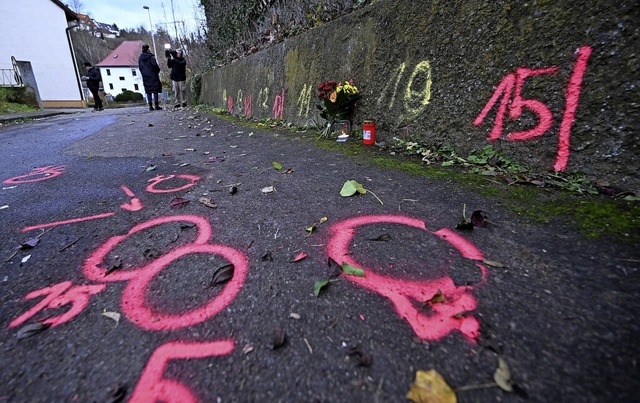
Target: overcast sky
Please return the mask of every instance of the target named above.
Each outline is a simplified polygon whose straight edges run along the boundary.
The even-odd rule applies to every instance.
[[[160,27],[164,27],[170,35],[175,36],[175,27],[172,21],[178,21],[177,27],[179,35],[183,34],[182,25],[188,31],[193,31],[198,24],[198,20],[204,18],[203,14],[198,16],[197,7],[199,0],[173,0],[173,13],[175,13],[175,20],[172,13],[172,0],[80,0],[82,7],[81,12],[89,15],[95,20],[102,23],[115,24],[121,29],[135,29],[141,26],[148,30],[150,17],[155,30]],[[73,9],[72,0],[62,0]],[[144,10],[143,6],[148,6],[150,11]]]

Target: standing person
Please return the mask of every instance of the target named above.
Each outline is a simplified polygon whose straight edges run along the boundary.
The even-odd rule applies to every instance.
[[[181,106],[186,107],[187,106],[186,99],[186,60],[184,59],[182,50],[176,50],[175,52],[171,51],[167,51],[168,62],[167,65],[171,69],[170,78],[173,84],[173,89],[176,99],[176,108]]]
[[[94,111],[103,111],[103,104],[101,99],[99,95],[99,87],[101,79],[101,74],[99,68],[95,67],[94,68],[90,62],[83,63],[85,71],[85,75],[81,78],[87,81],[87,86],[91,92],[94,99]]]
[[[150,51],[148,45],[144,44],[142,47],[142,52],[138,59],[139,67],[143,80],[147,101],[149,105],[149,110],[153,112],[154,108],[152,101],[152,97],[155,104],[155,110],[159,110],[163,109],[159,106],[158,95],[162,90],[162,86],[159,75],[160,69],[155,57]]]

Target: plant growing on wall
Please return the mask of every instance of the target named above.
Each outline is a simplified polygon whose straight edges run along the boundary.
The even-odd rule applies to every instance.
[[[327,124],[320,137],[328,138],[334,123],[341,120],[350,120],[361,95],[357,87],[353,85],[353,80],[338,82],[332,80],[319,83],[317,87],[320,103],[316,105],[320,111],[320,115],[323,119],[327,120]]]

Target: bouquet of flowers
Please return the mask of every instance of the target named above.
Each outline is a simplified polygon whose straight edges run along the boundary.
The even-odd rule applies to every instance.
[[[349,120],[353,114],[356,104],[361,96],[357,87],[353,86],[353,80],[346,81],[342,83],[331,80],[329,81],[318,83],[318,97],[321,102],[317,106],[320,111],[320,116],[328,122],[327,127],[323,131],[321,137],[327,138],[334,123],[340,120]]]

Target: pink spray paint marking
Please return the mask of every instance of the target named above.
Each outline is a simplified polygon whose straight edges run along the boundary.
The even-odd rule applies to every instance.
[[[147,330],[169,330],[183,328],[203,322],[216,315],[233,301],[244,283],[248,272],[248,262],[244,255],[236,249],[220,245],[208,244],[193,244],[178,248],[160,257],[138,271],[136,276],[132,278],[123,292],[122,301],[122,308],[127,317],[137,325]],[[164,314],[153,310],[146,302],[145,295],[155,276],[164,268],[174,261],[186,255],[200,253],[213,254],[221,256],[234,265],[234,273],[232,279],[225,283],[224,289],[209,302],[203,306],[193,310],[173,315]]]
[[[285,102],[285,90],[283,87],[281,94],[282,95],[277,95],[275,96],[273,109],[274,119],[283,119],[284,108]]]
[[[21,229],[21,232],[27,232],[32,230],[41,229],[47,228],[76,223],[93,220],[111,217],[116,214],[113,212],[108,212],[110,213],[105,213],[91,216],[83,217],[72,219],[37,225],[25,227]]]
[[[526,141],[543,135],[551,128],[553,121],[552,113],[548,107],[540,101],[522,98],[522,88],[526,79],[533,76],[555,74],[560,70],[556,67],[541,69],[535,69],[517,68],[515,73],[508,74],[501,82],[486,105],[473,122],[476,126],[481,125],[487,115],[501,97],[493,128],[488,137],[489,141],[498,140],[501,136],[503,131],[504,119],[508,109],[510,119],[515,120],[521,116],[524,107],[532,111],[538,116],[538,125],[532,129],[520,132],[514,132],[507,134],[506,139],[513,141]],[[570,131],[575,118],[575,112],[578,105],[582,82],[591,50],[590,46],[583,46],[578,51],[577,62],[566,90],[566,106],[559,132],[559,141],[556,161],[554,165],[554,171],[565,171],[569,156]],[[513,93],[513,99],[510,105],[508,104]]]
[[[212,234],[211,227],[206,218],[198,216],[188,215],[177,215],[157,218],[134,226],[126,235],[115,236],[110,238],[90,255],[85,262],[82,269],[84,274],[87,279],[98,282],[109,282],[130,280],[137,275],[141,268],[136,268],[128,270],[119,270],[106,275],[107,268],[101,267],[105,258],[116,246],[129,237],[139,232],[153,227],[159,225],[175,222],[189,222],[196,225],[198,232],[197,238],[192,243],[197,245],[204,244],[210,239]]]
[[[134,212],[142,210],[143,206],[139,198],[135,197],[135,195],[129,188],[122,184],[121,188],[125,193],[125,194],[131,198],[131,200],[121,205],[120,208],[127,211]]]
[[[244,107],[244,112],[245,116],[249,117],[252,116],[252,95],[249,95],[244,97],[244,103],[243,101]]]
[[[61,175],[61,174],[65,172],[65,166],[61,165],[52,165],[38,168],[34,168],[30,173],[23,175],[11,178],[2,182],[5,184],[21,184],[41,181],[51,179]]]
[[[517,68],[515,73],[511,73],[504,78],[485,107],[474,121],[474,125],[478,126],[482,123],[484,119],[500,97],[502,97],[499,108],[495,119],[494,126],[489,136],[488,140],[496,140],[501,137],[503,130],[504,117],[506,113],[510,98],[514,95],[513,100],[508,108],[509,116],[513,121],[522,115],[523,106],[533,111],[538,117],[539,122],[537,126],[527,131],[510,133],[507,135],[507,139],[516,141],[527,140],[543,135],[552,125],[552,114],[548,107],[542,103],[536,100],[526,99],[522,98],[522,87],[526,78],[545,74],[554,74],[559,70],[555,68],[539,69],[533,70],[522,68]]]
[[[59,308],[69,304],[71,305],[70,309],[65,313],[55,317],[51,317],[43,321],[43,323],[55,326],[68,322],[82,312],[89,304],[90,297],[103,291],[106,286],[105,284],[72,286],[71,281],[67,281],[55,285],[31,292],[24,297],[23,300],[31,300],[43,296],[47,296],[32,308],[14,320],[9,324],[9,328],[19,326],[42,310]]]
[[[486,281],[488,270],[482,264],[475,264],[482,271],[482,281],[475,286],[457,287],[449,276],[425,281],[407,281],[382,275],[365,268],[349,255],[349,248],[358,227],[366,225],[383,224],[398,224],[417,228],[438,237],[452,246],[465,258],[476,260],[483,260],[483,254],[471,243],[452,231],[445,229],[433,232],[426,228],[424,221],[404,216],[390,215],[380,215],[378,216],[365,216],[348,219],[335,225],[331,229],[332,236],[327,247],[330,257],[339,263],[344,262],[365,269],[366,277],[346,276],[352,282],[383,296],[392,302],[399,316],[406,319],[418,337],[427,340],[439,340],[457,329],[469,340],[475,342],[479,334],[479,324],[475,317],[465,315],[476,308],[477,302],[469,292]],[[432,311],[427,315],[415,306],[432,298],[439,290],[444,294],[446,299],[444,303],[431,305]]]
[[[228,96],[227,100],[227,104],[228,112],[231,114],[233,114],[233,98],[232,96]]]
[[[131,397],[131,402],[142,403],[169,402],[192,403],[198,402],[197,398],[188,387],[174,380],[162,378],[169,361],[173,360],[202,358],[228,355],[233,351],[234,345],[231,339],[219,341],[198,343],[172,342],[164,344],[156,349],[151,356]]]
[[[567,167],[570,152],[569,148],[570,142],[570,133],[572,125],[575,119],[575,113],[578,106],[583,78],[587,67],[587,63],[592,51],[591,47],[587,46],[579,47],[577,61],[568,86],[566,92],[566,101],[565,112],[561,124],[559,134],[558,156],[553,170],[560,171],[564,171]]]
[[[157,176],[149,180],[151,184],[147,186],[146,191],[150,193],[170,193],[179,191],[187,189],[195,185],[196,182],[200,180],[199,176],[184,174],[180,174],[176,175],[170,175],[166,176],[162,175]],[[174,188],[164,189],[156,189],[156,186],[161,183],[173,179],[184,179],[188,181],[188,183],[182,186]]]

